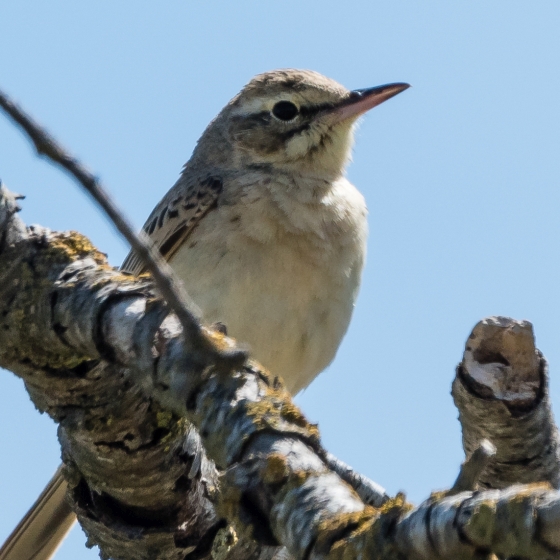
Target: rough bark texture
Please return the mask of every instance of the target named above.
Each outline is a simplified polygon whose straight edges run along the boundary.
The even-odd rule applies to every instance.
[[[119,559],[158,558],[268,558],[285,555],[274,547],[283,544],[295,559],[322,560],[429,558],[472,558],[481,552],[536,559],[560,557],[560,494],[542,486],[521,486],[502,491],[435,495],[415,510],[402,496],[384,500],[378,507],[366,505],[354,490],[331,470],[316,427],[307,421],[278,380],[250,360],[231,373],[188,352],[179,323],[153,291],[147,278],[137,280],[110,268],[103,257],[79,233],[59,234],[37,229],[27,231],[13,214],[15,201],[3,191],[0,204],[0,362],[23,378],[36,405],[60,422],[60,440],[78,514],[92,542],[99,543],[103,554]],[[206,335],[225,350],[235,347],[233,341],[210,329]],[[218,493],[216,473],[204,454],[201,444],[223,474]]]
[[[559,465],[558,432],[552,415],[548,390],[548,367],[545,359],[536,348],[532,326],[529,322],[500,317],[492,317],[477,323],[467,342],[463,360],[458,367],[452,390],[454,401],[459,410],[463,434],[463,443],[466,455],[470,455],[482,440],[486,438],[496,447],[497,453],[479,480],[481,487],[502,488],[515,483],[549,482],[556,489],[559,484]]]
[[[122,275],[108,266],[103,255],[98,252],[79,233],[55,234],[39,228],[27,230],[13,213],[15,201],[4,195],[0,215],[6,227],[1,238],[0,295],[0,363],[22,378],[36,407],[59,423],[59,437],[74,509],[89,538],[89,545],[99,545],[104,557],[149,559],[160,558],[209,557],[214,535],[227,523],[218,517],[208,495],[217,487],[217,471],[205,455],[197,433],[184,418],[164,409],[146,395],[121,364],[102,359],[103,354],[113,352],[104,342],[97,321],[110,306],[127,308],[139,295],[143,302],[155,300],[148,282],[135,282],[132,277]],[[243,553],[228,558],[257,558],[261,549],[251,541]],[[92,299],[78,289],[78,285],[92,289]]]

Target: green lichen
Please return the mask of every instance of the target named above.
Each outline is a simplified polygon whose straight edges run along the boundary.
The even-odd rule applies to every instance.
[[[533,515],[535,494],[552,490],[552,486],[547,482],[540,482],[526,485],[508,500],[497,500],[491,499],[476,501],[468,519],[462,528],[465,535],[473,542],[480,546],[490,547],[497,535],[500,535],[501,546],[502,550],[517,551],[525,544],[523,536],[527,533],[527,519]],[[521,551],[518,556],[526,556]]]
[[[169,428],[173,419],[173,415],[171,412],[162,410],[163,411],[158,411],[156,415],[157,423],[158,428]]]
[[[235,523],[235,524],[239,523],[240,502],[242,494],[240,489],[233,484],[223,484],[219,498],[219,501],[216,507],[217,513],[221,516]]]
[[[285,480],[290,474],[289,468],[285,457],[278,453],[271,453],[266,459],[265,467],[262,471],[262,479],[265,484],[278,484]]]
[[[265,484],[274,485],[283,484],[282,491],[283,494],[289,493],[292,490],[301,487],[310,477],[319,476],[325,473],[307,470],[290,469],[288,462],[286,457],[279,453],[270,453],[266,458],[265,466],[261,470],[261,479]]]
[[[98,265],[107,265],[107,260],[106,255],[97,250],[87,237],[76,231],[71,231],[54,234],[43,252],[44,257],[52,263],[67,264],[86,257],[93,258]]]
[[[253,423],[258,430],[263,430],[270,429],[281,432],[287,432],[298,433],[308,440],[318,444],[320,439],[319,431],[317,425],[313,424],[308,421],[300,410],[293,402],[290,393],[282,387],[273,387],[268,386],[265,390],[265,396],[259,402],[250,402],[246,404],[246,409],[247,415],[253,419]]]
[[[239,540],[237,534],[231,525],[219,530],[212,544],[211,554],[212,560],[227,560],[231,551],[235,546]]]
[[[335,515],[324,521],[319,526],[318,537],[314,549],[321,552],[330,560],[353,560],[357,558],[375,558],[381,560],[404,560],[401,554],[397,549],[394,542],[388,537],[390,533],[389,528],[401,517],[411,510],[413,506],[407,502],[404,494],[399,493],[377,509],[368,505],[360,512]]]
[[[344,560],[357,557],[349,554],[353,548],[350,544],[351,541],[357,541],[358,537],[370,531],[379,514],[374,508],[367,506],[362,511],[335,515],[321,522],[318,528],[318,535],[314,549],[325,554],[328,552],[330,558]],[[343,534],[348,534],[349,530],[351,534],[344,538],[338,538]]]
[[[187,432],[188,422],[185,418],[177,416],[170,412],[163,410],[158,410],[156,413],[156,423],[157,427],[168,431],[162,438],[161,436],[160,444],[164,446],[165,453],[171,449],[167,444],[176,442]]]
[[[89,357],[78,354],[58,341],[52,336],[45,340],[44,319],[50,311],[46,308],[49,304],[49,296],[52,289],[52,282],[48,275],[51,270],[42,259],[35,259],[32,266],[26,261],[21,262],[14,276],[17,276],[17,282],[14,286],[13,298],[3,316],[3,323],[6,329],[19,334],[8,337],[2,351],[4,359],[8,362],[30,363],[40,368],[61,369],[73,369]],[[14,340],[18,342],[16,346],[11,345]]]
[[[76,232],[51,234],[44,245],[39,243],[23,248],[29,252],[29,258],[20,259],[12,275],[12,298],[4,298],[10,302],[4,313],[2,322],[4,330],[19,333],[15,336],[8,336],[2,349],[3,359],[8,363],[27,363],[41,369],[71,370],[93,357],[81,354],[66,345],[52,332],[45,333],[45,327],[50,316],[50,302],[54,284],[66,266],[79,259],[91,256],[99,266],[108,267],[106,257],[96,249],[87,238]],[[13,250],[22,251],[21,247]],[[12,345],[15,339],[17,346]]]
[[[490,545],[492,541],[492,536],[495,529],[496,505],[494,501],[490,500],[478,503],[474,509],[470,518],[464,529],[465,533],[468,534],[472,541],[483,545]]]

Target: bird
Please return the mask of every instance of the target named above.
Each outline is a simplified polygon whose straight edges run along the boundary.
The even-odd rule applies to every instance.
[[[367,210],[363,195],[346,179],[345,170],[351,156],[356,122],[367,111],[410,87],[404,83],[395,83],[353,91],[312,70],[282,69],[258,74],[235,96],[207,126],[176,183],[156,206],[144,225],[144,230],[184,284],[206,323],[217,325],[230,336],[249,345],[253,357],[276,376],[281,377],[292,395],[304,389],[333,359],[350,322],[365,261],[367,234]],[[43,559],[51,558],[75,517],[64,500],[65,488],[60,468],[33,507],[0,550],[0,560]],[[131,251],[121,268],[132,275],[145,272],[142,260]],[[59,512],[53,525],[53,511]]]

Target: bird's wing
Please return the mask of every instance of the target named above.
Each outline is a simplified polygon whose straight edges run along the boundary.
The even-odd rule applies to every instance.
[[[160,202],[149,217],[143,228],[162,255],[168,262],[203,217],[211,210],[217,206],[218,198],[223,188],[223,183],[222,179],[213,175],[203,176],[191,181],[186,171],[175,185]],[[143,263],[132,250],[122,264],[121,270],[137,275],[144,271]]]

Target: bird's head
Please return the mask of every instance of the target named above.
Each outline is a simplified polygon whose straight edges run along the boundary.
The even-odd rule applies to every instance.
[[[226,106],[209,126],[200,140],[195,154],[206,159],[209,155],[216,163],[235,168],[247,168],[272,167],[279,170],[334,179],[341,175],[349,158],[353,140],[353,128],[356,121],[363,113],[408,88],[408,84],[398,83],[361,90],[350,91],[338,83],[316,72],[304,70],[285,69],[273,71],[255,76]]]

